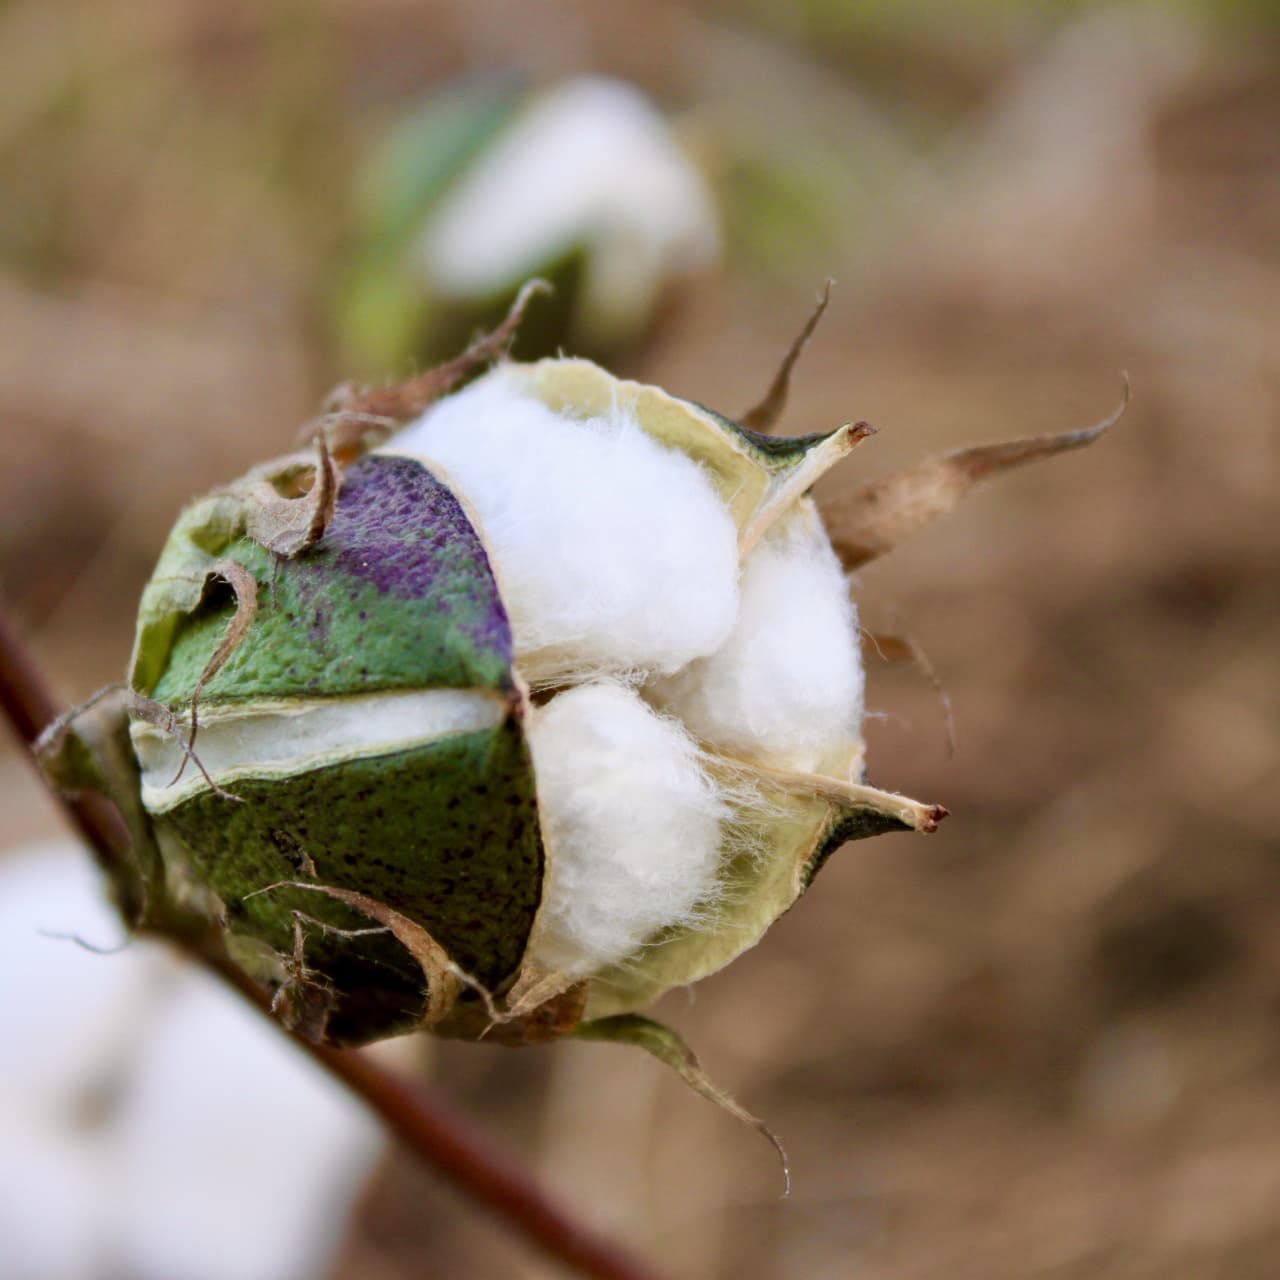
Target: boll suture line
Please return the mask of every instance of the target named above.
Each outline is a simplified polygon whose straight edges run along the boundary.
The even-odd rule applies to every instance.
[[[1110,426],[963,451],[889,475],[821,513],[809,491],[871,431],[864,423],[792,439],[768,434],[785,404],[788,375],[827,298],[788,355],[765,401],[739,423],[660,389],[618,379],[584,359],[513,363],[502,356],[534,286],[527,286],[504,325],[452,362],[397,387],[341,392],[309,429],[310,449],[261,466],[182,512],[143,594],[128,685],[48,735],[43,754],[55,780],[111,796],[132,828],[135,862],[117,895],[134,927],[202,936],[272,992],[278,1016],[313,1041],[352,1046],[416,1030],[523,1045],[570,1035],[636,1044],[659,1057],[701,1093],[764,1129],[710,1083],[685,1044],[639,1011],[664,992],[714,973],[758,941],[842,843],[894,831],[933,831],[947,811],[868,784],[862,736],[864,680],[858,622],[845,575],[948,510],[971,484],[1004,469],[1089,442]]]

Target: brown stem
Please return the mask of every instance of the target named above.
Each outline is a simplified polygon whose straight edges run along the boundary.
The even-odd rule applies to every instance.
[[[543,1193],[523,1166],[501,1149],[466,1116],[421,1083],[398,1077],[359,1052],[322,1047],[291,1037],[383,1120],[393,1135],[447,1181],[574,1274],[605,1280],[657,1280],[657,1273],[581,1223]],[[0,707],[17,736],[27,748],[62,711],[29,651],[0,609]],[[75,799],[58,798],[99,862],[108,872],[122,865],[129,853],[129,834],[113,806],[100,796],[85,794]],[[189,936],[176,936],[170,939],[224,980],[269,1018],[267,995],[223,954],[198,947]],[[272,1017],[281,1034],[290,1034]]]
[[[30,748],[45,726],[53,722],[62,711],[42,672],[36,665],[29,651],[0,609],[0,705],[13,730],[26,747]],[[62,806],[105,870],[110,873],[126,864],[131,840],[126,827],[113,806],[101,796],[83,792],[74,799],[58,796]]]

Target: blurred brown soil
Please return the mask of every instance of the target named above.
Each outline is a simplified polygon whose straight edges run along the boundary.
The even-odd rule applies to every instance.
[[[908,632],[927,653],[955,708],[959,750],[949,758],[936,694],[910,669],[873,665],[868,753],[875,782],[947,805],[955,816],[931,839],[897,836],[846,847],[756,952],[658,1011],[685,1031],[711,1072],[785,1138],[796,1189],[783,1203],[769,1150],[648,1063],[601,1045],[522,1052],[446,1044],[433,1051],[437,1079],[533,1158],[550,1184],[681,1276],[889,1279],[1271,1277],[1280,1243],[1280,529],[1280,77],[1267,39],[1125,5],[1064,30],[949,42],[925,29],[848,42],[793,28],[761,3],[741,17],[655,8],[664,49],[631,4],[607,18],[546,0],[524,53],[541,72],[591,65],[629,72],[680,105],[738,91],[733,66],[775,65],[787,111],[848,109],[850,167],[866,147],[911,158],[874,199],[850,207],[844,239],[799,253],[783,279],[739,264],[687,300],[628,371],[732,412],[753,402],[826,273],[841,285],[798,374],[786,427],[797,432],[864,417],[880,428],[820,496],[942,448],[1088,424],[1111,410],[1127,369],[1135,398],[1120,426],[1094,447],[980,489],[956,515],[861,574],[855,591],[868,627]],[[6,193],[0,224],[0,401],[6,464],[0,472],[0,584],[72,697],[118,675],[129,651],[133,602],[180,503],[278,447],[342,373],[325,334],[326,280],[343,242],[343,182],[366,115],[467,65],[511,55],[496,6],[382,3],[316,17],[190,4],[121,24],[118,3],[51,13],[32,2],[0,13],[25,76],[0,102]],[[396,1160],[367,1196],[340,1275],[378,1277],[547,1275],[442,1189]],[[13,754],[0,754],[3,845],[51,829],[53,814]]]

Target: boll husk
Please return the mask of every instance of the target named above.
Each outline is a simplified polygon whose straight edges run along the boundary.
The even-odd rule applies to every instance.
[[[895,831],[931,832],[947,811],[868,785],[861,732],[863,681],[857,621],[844,576],[949,508],[970,485],[1007,467],[1089,442],[1108,426],[957,452],[863,486],[824,521],[809,491],[871,431],[864,423],[791,439],[770,435],[805,328],[764,402],[738,422],[654,387],[618,379],[582,358],[500,363],[458,393],[444,394],[500,352],[520,315],[518,305],[502,329],[451,363],[402,386],[339,397],[337,410],[312,425],[316,449],[267,463],[183,511],[143,594],[126,704],[134,762],[121,759],[119,721],[86,721],[60,759],[61,778],[108,791],[132,823],[140,868],[120,897],[128,915],[151,928],[202,928],[273,995],[279,1016],[310,1039],[349,1046],[415,1030],[525,1044],[569,1034],[634,1043],[663,1058],[704,1094],[751,1120],[709,1084],[684,1044],[638,1012],[664,992],[714,973],[761,939],[842,843]]]

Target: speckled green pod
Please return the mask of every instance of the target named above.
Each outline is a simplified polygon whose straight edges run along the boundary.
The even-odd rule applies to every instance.
[[[632,1013],[665,990],[714,972],[755,941],[798,898],[832,849],[844,841],[896,829],[931,829],[941,811],[863,785],[861,741],[849,741],[817,776],[760,768],[752,775],[772,817],[751,850],[725,850],[716,912],[651,937],[640,954],[583,981],[526,964],[553,847],[545,847],[525,722],[534,710],[513,653],[512,632],[482,530],[463,496],[419,461],[393,452],[369,453],[347,464],[334,510],[318,540],[291,558],[277,555],[250,536],[263,487],[284,493],[301,465],[296,457],[265,467],[184,511],[143,596],[131,680],[135,693],[167,708],[185,724],[198,690],[197,768],[187,761],[174,733],[138,716],[131,729],[143,774],[142,798],[162,853],[169,891],[224,924],[229,948],[244,967],[274,990],[285,1016],[314,1038],[351,1045],[422,1027],[474,1035],[498,1025],[497,1037],[529,1040],[565,1032],[578,1021]],[[736,526],[743,556],[775,521],[813,510],[807,489],[860,438],[857,427],[788,441],[763,436],[657,389],[619,381],[585,361],[561,360],[495,370],[555,411],[585,416],[623,402],[653,439],[694,459],[709,474]],[[248,572],[257,606],[227,659],[201,688],[201,679],[238,613],[227,563]]]
[[[211,571],[220,559],[236,560],[258,581],[259,607],[247,635],[202,693],[200,717],[205,756],[238,720],[259,731],[269,754],[255,759],[246,733],[244,762],[218,770],[219,782],[242,803],[218,795],[193,768],[173,784],[143,790],[173,882],[199,889],[226,922],[233,948],[248,968],[277,985],[311,981],[333,997],[325,1034],[339,1043],[363,1041],[416,1027],[425,1010],[423,967],[392,934],[359,910],[321,894],[273,885],[306,880],[375,898],[425,929],[463,971],[496,990],[516,972],[537,910],[543,864],[531,767],[521,726],[523,700],[512,664],[510,632],[487,556],[459,501],[419,463],[371,455],[349,467],[334,517],[319,544],[293,561],[281,562],[244,535],[241,498],[213,496],[184,513],[144,596],[133,672],[134,688],[176,708],[189,704],[196,680],[227,626],[232,602]],[[320,707],[347,719],[348,741],[290,743],[286,759],[269,759],[273,726]],[[399,702],[406,708],[403,740],[360,747],[359,723]],[[135,723],[134,734],[144,765],[172,755],[158,729]],[[293,971],[295,911],[304,914],[306,975]]]

